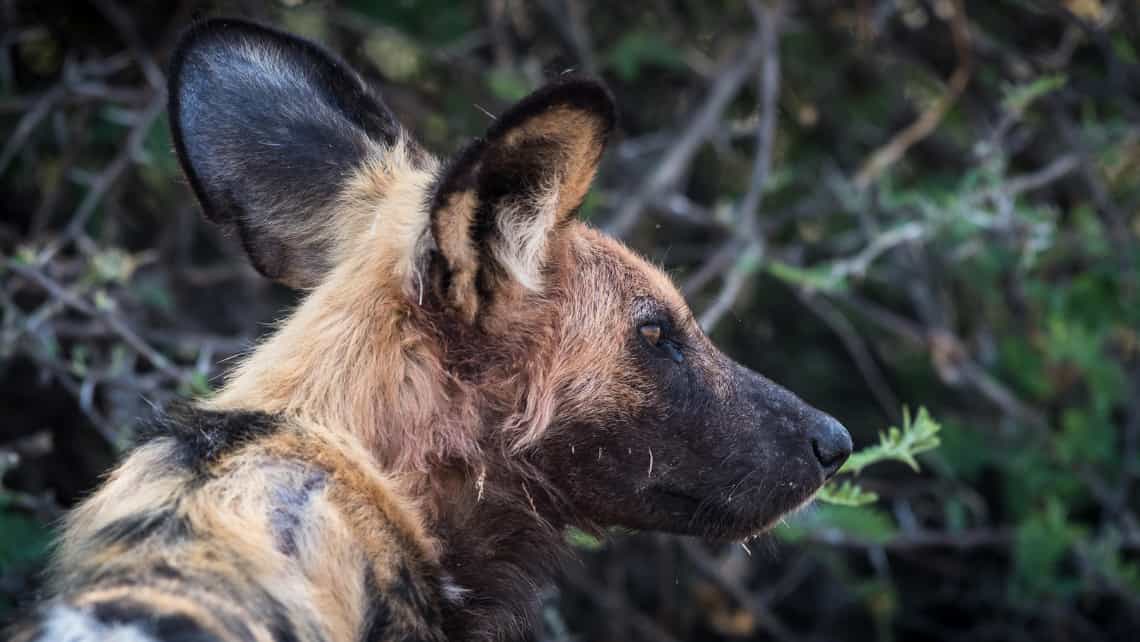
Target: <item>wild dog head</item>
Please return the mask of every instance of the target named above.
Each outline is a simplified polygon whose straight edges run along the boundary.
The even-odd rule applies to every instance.
[[[254,24],[211,20],[192,29],[174,55],[171,78],[171,120],[179,159],[209,219],[233,227],[255,267],[267,277],[307,291],[299,309],[237,369],[213,403],[307,415],[331,429],[352,430],[369,444],[382,464],[397,470],[466,470],[482,485],[510,477],[486,466],[517,466],[539,472],[581,522],[731,538],[749,536],[809,499],[849,456],[851,439],[837,421],[715,349],[668,278],[625,246],[573,218],[590,187],[615,121],[615,106],[606,88],[592,80],[563,76],[496,117],[485,134],[443,164],[420,148],[369,86],[343,63],[311,43]]]

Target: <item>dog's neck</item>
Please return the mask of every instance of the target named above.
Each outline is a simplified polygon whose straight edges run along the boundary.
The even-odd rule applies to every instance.
[[[533,635],[539,606],[538,589],[551,581],[564,548],[564,526],[578,521],[543,475],[526,463],[526,453],[513,450],[506,432],[523,433],[531,413],[519,413],[518,380],[511,372],[472,374],[469,383],[446,373],[484,366],[471,354],[458,364],[433,349],[435,337],[419,334],[418,327],[460,334],[463,328],[441,328],[438,319],[412,318],[415,313],[381,290],[346,298],[342,289],[328,296],[318,287],[283,325],[236,368],[211,404],[216,409],[247,408],[302,417],[329,430],[348,431],[375,455],[376,466],[409,482],[403,490],[424,513],[420,517],[441,545],[444,589],[449,639],[488,640],[526,639]],[[519,363],[518,355],[498,355],[497,363]],[[512,383],[497,387],[496,380]]]
[[[478,467],[447,467],[423,476],[413,491],[426,498],[425,511],[428,530],[439,539],[444,580],[445,609],[445,633],[453,640],[531,640],[539,623],[540,590],[551,582],[566,551],[562,532],[573,517],[568,506],[536,471],[507,461],[489,461]]]

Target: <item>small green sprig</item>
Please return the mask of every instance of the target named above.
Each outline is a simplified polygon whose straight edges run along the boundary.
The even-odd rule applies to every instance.
[[[925,407],[920,407],[913,420],[908,409],[904,407],[902,428],[892,426],[880,434],[879,443],[854,453],[840,469],[839,474],[859,475],[866,467],[885,461],[901,461],[917,472],[920,468],[916,456],[940,446],[939,432],[942,426],[932,419]],[[817,496],[822,501],[845,506],[861,506],[877,501],[878,495],[861,487],[850,480],[834,481],[827,483]]]
[[[828,503],[845,506],[858,507],[876,502],[879,497],[876,493],[864,489],[848,480],[844,480],[840,483],[830,482],[818,492],[817,499]]]

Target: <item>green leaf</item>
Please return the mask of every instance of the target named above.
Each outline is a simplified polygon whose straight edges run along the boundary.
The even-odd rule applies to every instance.
[[[210,394],[213,390],[209,383],[207,373],[199,371],[193,371],[179,386],[179,394],[183,396],[205,396]]]
[[[878,500],[878,495],[873,492],[864,490],[861,486],[855,484],[845,479],[842,483],[830,482],[823,487],[816,496],[818,500],[833,504],[854,507],[870,504]]]
[[[1013,550],[1014,582],[1011,588],[1017,596],[1023,599],[1031,599],[1044,595],[1070,595],[1076,588],[1071,581],[1066,581],[1061,572],[1061,563],[1081,533],[1079,529],[1068,522],[1063,502],[1055,497],[1047,497],[1045,509],[1035,513],[1019,525],[1015,534]]]
[[[941,429],[940,424],[934,421],[924,407],[920,407],[917,414],[912,421],[909,411],[905,407],[903,413],[903,428],[889,427],[887,431],[880,433],[880,444],[855,452],[838,472],[842,473],[860,474],[864,468],[876,463],[893,460],[905,463],[916,471],[920,470],[915,456],[938,447],[940,443],[938,435]]]
[[[812,509],[799,514],[793,519],[783,523],[773,531],[776,536],[791,542],[801,541],[810,534],[816,534],[826,541],[829,533],[838,534],[871,544],[885,544],[893,538],[897,530],[891,517],[882,510],[866,506],[858,508],[825,504],[821,504]]]
[[[666,41],[657,33],[646,31],[632,31],[624,34],[605,56],[606,63],[621,79],[628,82],[635,80],[643,67],[652,66],[667,69],[681,69],[686,66],[677,48]]]
[[[491,70],[487,77],[488,87],[493,95],[504,102],[514,102],[526,96],[531,90],[530,84],[522,73],[515,69],[499,67]]]
[[[91,257],[90,270],[90,277],[97,283],[103,284],[112,283],[126,283],[131,277],[138,265],[138,260],[133,255],[119,248],[110,248],[96,253]]]
[[[838,274],[828,265],[803,268],[779,261],[772,260],[766,264],[767,271],[775,277],[790,284],[809,291],[830,292],[841,292],[847,290],[847,281],[843,275]]]
[[[1007,88],[1002,103],[1003,107],[1009,112],[1020,115],[1036,100],[1065,86],[1068,80],[1066,74],[1046,74],[1028,83]]]
[[[568,527],[564,534],[566,542],[575,548],[591,552],[600,550],[604,547],[604,543],[597,537],[575,527]]]

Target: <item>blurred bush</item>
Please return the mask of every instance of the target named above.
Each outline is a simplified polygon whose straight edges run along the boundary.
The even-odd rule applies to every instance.
[[[326,42],[382,85],[386,99],[428,146],[444,154],[481,132],[495,112],[552,76],[572,68],[604,77],[622,105],[622,131],[581,214],[667,266],[714,337],[728,352],[837,416],[868,446],[886,425],[901,425],[903,404],[924,405],[943,426],[941,448],[923,455],[923,474],[892,463],[859,475],[861,487],[880,501],[858,508],[824,504],[790,519],[766,543],[718,547],[657,535],[620,535],[604,543],[576,537],[584,564],[570,566],[546,613],[545,639],[1125,640],[1140,626],[1140,251],[1140,7],[1128,0],[878,0],[767,2],[671,0],[630,4],[584,0],[180,2],[9,2],[0,3],[0,254],[0,610],[30,600],[57,514],[91,488],[130,439],[137,420],[179,396],[198,394],[291,303],[294,294],[260,281],[245,264],[234,241],[201,221],[172,155],[164,117],[163,63],[178,32],[197,17],[222,13],[256,18]]]

